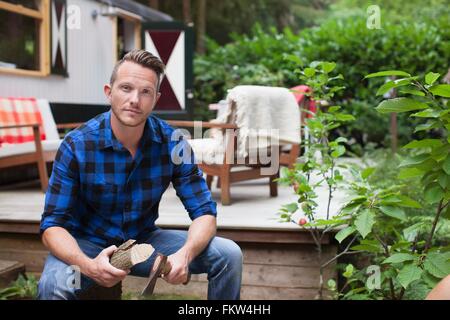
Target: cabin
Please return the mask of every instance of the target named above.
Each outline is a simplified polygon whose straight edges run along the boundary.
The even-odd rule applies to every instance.
[[[64,123],[83,122],[108,109],[109,107],[103,93],[103,85],[108,82],[114,64],[127,52],[135,48],[144,48],[158,56],[166,64],[167,70],[161,85],[162,96],[155,108],[155,113],[163,118],[180,119],[189,119],[192,113],[193,101],[193,75],[192,70],[193,48],[193,30],[165,14],[135,2],[126,0],[9,0],[0,2],[0,96],[4,96],[46,98],[50,103],[53,115],[57,124]]]

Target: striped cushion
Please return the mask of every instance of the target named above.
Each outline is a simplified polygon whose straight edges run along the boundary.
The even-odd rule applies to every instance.
[[[41,140],[45,140],[46,136],[44,131],[42,117],[38,107],[37,99],[33,98],[6,98],[0,97],[0,126],[20,125],[27,124],[34,124],[36,123],[40,125],[40,136]],[[23,143],[31,141],[34,141],[33,131],[31,127],[26,127],[24,128],[0,129],[0,143]]]

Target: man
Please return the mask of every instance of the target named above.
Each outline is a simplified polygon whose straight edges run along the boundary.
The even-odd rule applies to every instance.
[[[104,86],[104,91],[111,105],[111,111],[101,114],[67,135],[58,150],[46,196],[45,207],[41,222],[42,241],[50,251],[39,284],[38,295],[40,299],[74,299],[95,282],[104,287],[111,287],[123,280],[128,273],[144,277],[148,276],[157,251],[167,255],[173,269],[163,278],[170,284],[179,284],[186,282],[189,273],[208,273],[208,299],[239,299],[242,268],[242,254],[240,248],[232,241],[215,236],[216,228],[216,205],[192,156],[180,164],[171,157],[175,147],[182,146],[185,141],[172,141],[173,129],[163,121],[150,114],[160,96],[159,87],[164,69],[163,63],[150,53],[143,50],[133,50],[117,63],[112,73],[110,83]],[[163,230],[155,226],[160,198],[171,182],[193,221],[188,231]],[[114,268],[108,261],[117,246],[129,239],[135,239],[139,242],[152,244],[156,252],[146,261],[126,271]],[[77,266],[81,272],[81,288],[74,288],[70,266]]]

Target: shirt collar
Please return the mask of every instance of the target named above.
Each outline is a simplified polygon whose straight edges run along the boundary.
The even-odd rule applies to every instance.
[[[114,135],[111,126],[111,110],[106,112],[104,117],[100,121],[100,127],[99,140],[100,148],[104,149],[105,148],[112,147],[118,150],[124,149],[122,145],[117,139]],[[160,130],[158,130],[156,122],[153,116],[147,118],[141,142],[145,146],[150,140],[158,143],[162,143],[162,139]]]

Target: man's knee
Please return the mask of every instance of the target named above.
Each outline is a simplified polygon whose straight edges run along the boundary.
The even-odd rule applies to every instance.
[[[239,265],[242,265],[243,261],[243,254],[241,249],[234,241],[230,240],[227,241],[229,241],[228,246],[228,252],[229,258],[231,263]]]
[[[76,299],[75,290],[81,288],[81,274],[77,269],[67,265],[50,255],[47,260],[38,285],[38,299],[43,300],[67,300]]]
[[[221,256],[221,258],[225,259],[225,263],[227,264],[228,268],[234,268],[238,270],[242,270],[243,257],[242,250],[234,241],[227,239],[222,238],[218,238],[218,250]]]

